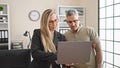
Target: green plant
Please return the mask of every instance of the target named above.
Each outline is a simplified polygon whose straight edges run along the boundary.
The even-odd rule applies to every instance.
[[[0,11],[3,11],[3,7],[1,5],[0,7]]]

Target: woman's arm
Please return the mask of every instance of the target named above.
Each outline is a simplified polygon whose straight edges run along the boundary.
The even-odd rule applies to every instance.
[[[36,30],[35,29],[33,34],[31,47],[32,55],[33,59],[35,59],[39,61],[48,61],[52,62],[56,60],[57,58],[56,59],[56,54],[52,53],[48,53],[50,52],[46,53],[44,50],[44,48],[41,40],[40,33],[40,29]]]

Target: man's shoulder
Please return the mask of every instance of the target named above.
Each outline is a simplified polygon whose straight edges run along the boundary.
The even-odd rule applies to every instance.
[[[93,31],[95,29],[93,27],[89,26],[84,26],[80,29],[87,31]]]
[[[84,26],[81,28],[86,29],[95,29],[93,27],[89,26]]]

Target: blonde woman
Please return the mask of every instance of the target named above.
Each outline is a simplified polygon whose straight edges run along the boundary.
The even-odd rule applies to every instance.
[[[65,39],[65,37],[63,35],[56,31],[55,30],[57,26],[58,22],[58,18],[54,10],[50,9],[48,9],[44,11],[42,15],[40,25],[40,29],[35,29],[33,34],[31,48],[33,60],[30,65],[29,68],[60,68],[60,65],[55,62],[57,59],[56,54],[57,42],[60,41],[64,41]]]

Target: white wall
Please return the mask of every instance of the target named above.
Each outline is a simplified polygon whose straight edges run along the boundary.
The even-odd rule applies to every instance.
[[[39,21],[34,22],[29,20],[28,15],[28,13],[32,10],[38,10],[40,13],[41,15],[43,11],[48,8],[52,8],[57,9],[58,5],[62,5],[75,6],[82,6],[86,8],[86,24],[92,26],[96,28],[97,31],[98,17],[98,4],[97,6],[98,1],[96,0],[0,0],[0,3],[8,3],[9,5],[10,13],[9,11],[10,15],[10,29],[11,41],[14,40],[22,40],[23,42],[24,47],[25,49],[28,43],[29,39],[23,36],[23,34],[26,30],[30,31],[32,37],[33,31],[35,28],[39,28]]]
[[[86,25],[94,27],[97,32],[98,30],[98,0],[80,0],[80,4],[81,6],[85,6],[86,8]]]

